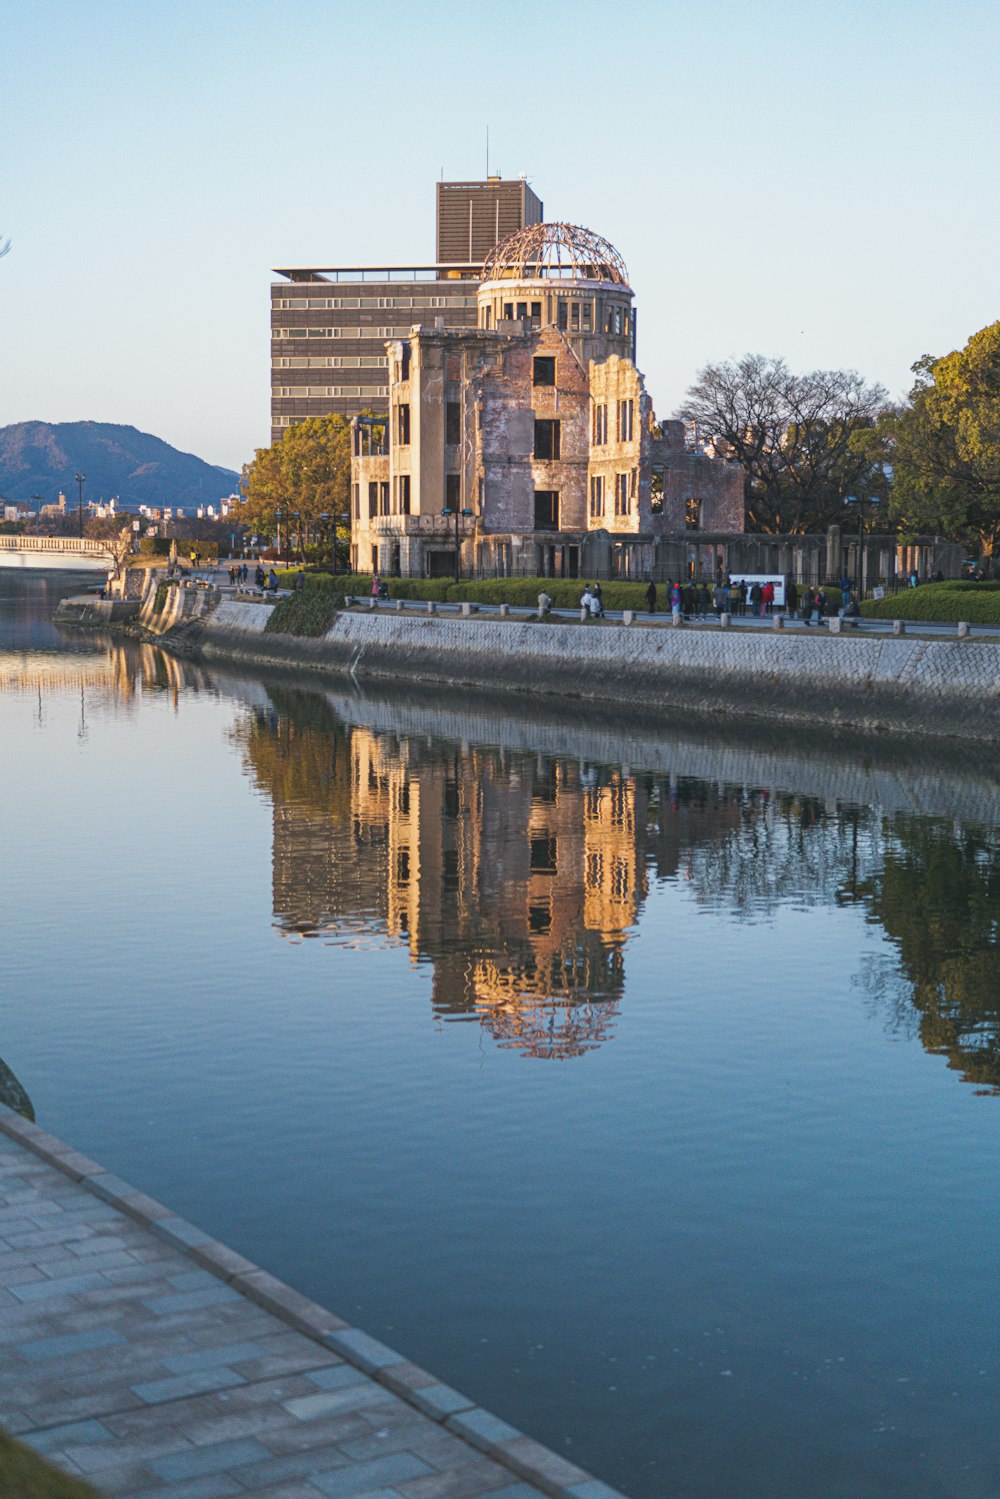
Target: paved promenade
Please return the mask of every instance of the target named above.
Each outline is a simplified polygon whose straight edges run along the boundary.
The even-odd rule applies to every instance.
[[[268,1499],[539,1499],[620,1499],[613,1491],[282,1283],[0,1105],[0,1425],[109,1496],[209,1499],[237,1495]]]

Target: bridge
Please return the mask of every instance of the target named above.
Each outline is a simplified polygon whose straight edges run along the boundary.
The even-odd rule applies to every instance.
[[[54,569],[71,571],[90,570],[108,571],[113,563],[104,542],[87,538],[8,535],[0,537],[0,568],[13,568]]]

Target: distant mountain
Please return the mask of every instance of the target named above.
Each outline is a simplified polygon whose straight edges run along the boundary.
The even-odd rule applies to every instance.
[[[84,501],[117,496],[122,503],[146,503],[152,505],[186,505],[213,503],[236,490],[239,478],[235,471],[209,464],[131,426],[88,421],[65,423],[31,421],[0,428],[0,495],[10,500],[25,500],[38,493],[45,502],[54,502],[60,490],[72,501],[76,497],[74,474],[85,473]]]

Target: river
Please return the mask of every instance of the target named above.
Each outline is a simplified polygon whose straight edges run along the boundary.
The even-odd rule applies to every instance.
[[[5,879],[0,914],[0,1097],[257,1262],[636,1499],[976,1499],[996,1491],[1000,1094],[1000,841],[996,767],[980,752],[780,737],[727,718],[711,729],[449,696],[378,692],[180,662],[152,648],[57,631],[49,616],[70,578],[0,572],[0,731]]]

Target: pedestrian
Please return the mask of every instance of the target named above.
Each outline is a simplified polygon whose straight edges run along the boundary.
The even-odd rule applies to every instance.
[[[722,614],[726,612],[726,594],[724,586],[720,580],[714,587],[712,596],[714,612],[717,618],[721,618]]]
[[[919,583],[919,576],[915,567],[909,574],[909,586],[914,589],[918,587]]]
[[[242,581],[246,585],[249,577],[249,570],[248,565],[244,562],[241,569]]]
[[[793,579],[789,579],[787,584],[785,593],[786,601],[786,610],[789,618],[794,620],[797,616],[798,592],[796,585]]]
[[[279,587],[279,581],[278,576],[272,565],[269,573],[268,582],[268,587],[272,593],[277,592]]]
[[[814,603],[814,608],[815,620],[820,625],[827,613],[827,600],[825,591],[821,585],[816,591]]]
[[[708,589],[703,581],[698,587],[696,598],[696,607],[699,617],[704,618],[708,615],[711,609],[711,601]]]
[[[806,626],[809,627],[812,621],[812,617],[815,606],[815,591],[810,585],[806,590],[803,601],[803,619]]]
[[[255,584],[258,590],[264,590],[266,580],[266,576],[262,565],[258,562],[255,572]]]
[[[550,595],[543,589],[538,595],[538,617],[542,618],[550,612],[552,605],[552,600]]]
[[[763,585],[762,592],[762,605],[761,612],[762,616],[766,614],[768,615],[772,613],[775,596],[775,590],[773,582],[769,581]]]
[[[682,607],[683,601],[682,590],[679,582],[675,581],[670,585],[669,592],[669,599],[671,610],[672,620],[674,624],[679,624],[681,619]]]
[[[759,581],[754,581],[751,587],[749,595],[752,615],[756,617],[760,615],[761,609],[762,590]]]
[[[652,616],[656,611],[656,586],[654,581],[650,580],[647,587],[645,596],[648,611]]]
[[[603,597],[600,582],[593,583],[591,590],[598,604],[597,614],[603,613]]]
[[[584,589],[579,601],[582,615],[589,619],[591,615],[591,611],[593,600],[593,594],[588,583]]]
[[[374,575],[371,590],[371,597],[377,599],[379,598],[381,589],[381,582],[377,571]]]
[[[592,590],[591,596],[590,609],[591,618],[594,619],[600,618],[603,614],[603,606],[601,598],[596,590]]]

